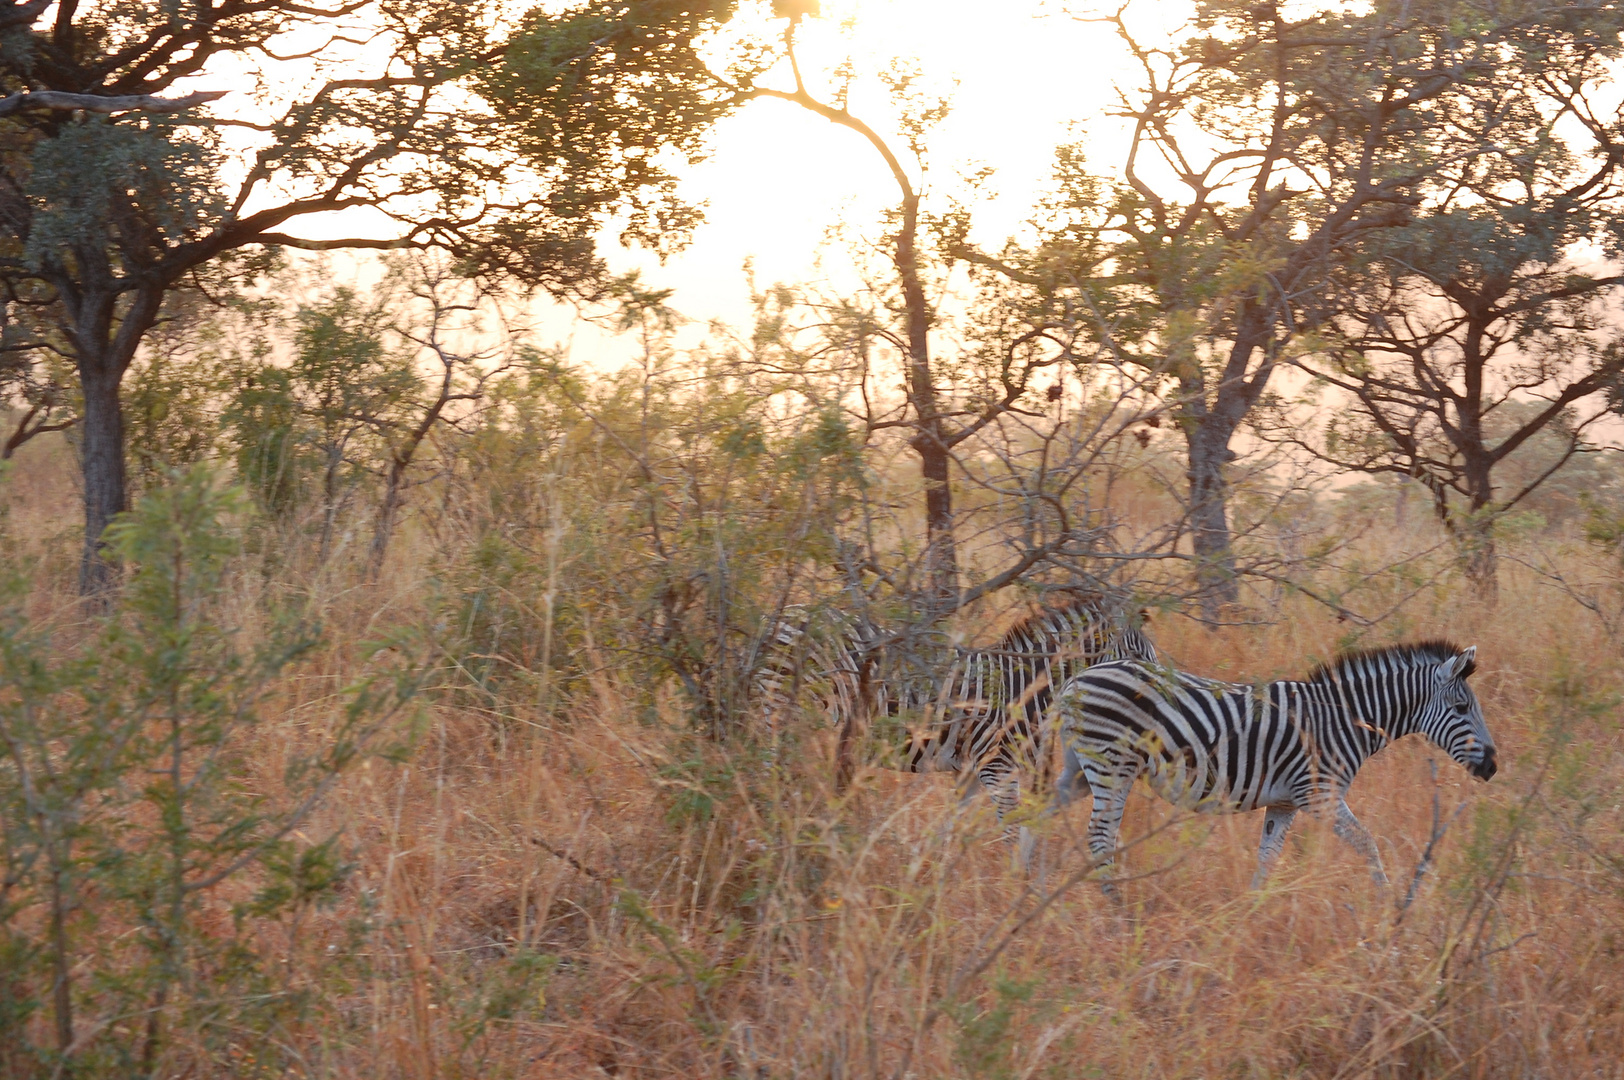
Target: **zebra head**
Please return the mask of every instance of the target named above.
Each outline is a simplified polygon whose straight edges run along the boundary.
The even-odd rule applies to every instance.
[[[1417,719],[1417,727],[1433,743],[1448,754],[1474,776],[1487,782],[1497,772],[1497,751],[1484,720],[1480,704],[1466,680],[1475,670],[1475,646],[1470,646],[1440,661],[1430,675],[1431,686]]]
[[[1123,621],[1117,626],[1107,629],[1105,642],[1094,662],[1098,663],[1122,661],[1137,661],[1149,664],[1159,664],[1160,659],[1156,648],[1147,635],[1138,628]]]

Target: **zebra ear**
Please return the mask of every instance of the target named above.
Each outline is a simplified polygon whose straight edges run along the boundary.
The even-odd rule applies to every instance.
[[[1443,662],[1440,666],[1440,674],[1447,679],[1463,679],[1469,677],[1475,670],[1476,645],[1464,648],[1455,656]]]

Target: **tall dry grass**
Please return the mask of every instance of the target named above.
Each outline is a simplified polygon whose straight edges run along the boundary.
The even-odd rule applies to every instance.
[[[829,734],[807,725],[771,755],[741,739],[722,745],[694,733],[676,689],[650,693],[619,653],[582,644],[584,677],[567,690],[517,680],[504,700],[431,692],[426,734],[410,762],[361,764],[304,831],[312,840],[338,832],[355,869],[337,903],[260,927],[262,945],[300,1001],[253,1063],[177,1045],[168,1063],[173,1075],[236,1075],[254,1067],[287,1075],[375,1078],[661,1076],[832,1077],[1624,1077],[1624,742],[1618,730],[1619,647],[1581,607],[1530,572],[1509,564],[1499,609],[1486,610],[1444,583],[1428,589],[1376,634],[1446,636],[1481,648],[1477,687],[1503,763],[1492,784],[1476,784],[1443,755],[1414,740],[1387,750],[1361,774],[1349,801],[1378,839],[1394,885],[1382,891],[1321,821],[1300,820],[1267,888],[1250,891],[1259,815],[1186,820],[1141,791],[1130,802],[1122,907],[1078,877],[1085,807],[1042,821],[1034,872],[1017,871],[984,798],[962,802],[951,778],[863,770],[848,793],[833,791]],[[267,782],[356,663],[353,643],[393,625],[432,621],[433,565],[421,534],[402,545],[382,586],[361,587],[327,577],[302,581],[327,628],[329,650],[286,687],[285,716],[254,763]],[[1289,595],[1253,625],[1212,631],[1170,614],[1152,623],[1159,645],[1184,668],[1226,678],[1287,676],[1334,652],[1350,625]],[[17,512],[23,533],[48,542],[43,491],[28,491]],[[66,604],[65,591],[42,579],[42,607]],[[245,621],[263,583],[241,587]]]
[[[362,778],[330,812],[359,842],[365,880],[395,928],[379,939],[390,968],[365,1005],[375,1032],[367,1057],[402,1075],[1042,1076],[1624,1076],[1624,870],[1618,790],[1624,764],[1614,711],[1598,709],[1616,684],[1616,659],[1559,605],[1514,581],[1505,602],[1515,621],[1462,608],[1449,614],[1449,633],[1482,647],[1481,695],[1506,763],[1493,785],[1477,785],[1431,748],[1413,742],[1388,750],[1361,775],[1351,801],[1381,842],[1395,885],[1380,891],[1320,821],[1299,824],[1268,888],[1250,892],[1257,815],[1176,823],[1129,852],[1125,908],[1113,908],[1090,883],[1073,886],[1033,921],[1021,922],[1079,862],[1081,813],[1046,826],[1036,874],[1016,873],[984,805],[959,806],[948,779],[867,772],[845,798],[828,788],[828,747],[811,739],[776,773],[755,756],[712,748],[631,715],[610,671],[562,722],[494,735],[484,718],[447,710],[416,765]],[[1302,642],[1333,640],[1339,627],[1306,611],[1260,632],[1218,635],[1179,624],[1162,629],[1167,651],[1196,671],[1273,673],[1301,669]],[[481,984],[524,948],[556,958],[531,1006],[464,1046],[456,1033]],[[1171,821],[1167,807],[1136,795],[1124,836],[1143,835]],[[1417,870],[1434,835],[1431,873]]]

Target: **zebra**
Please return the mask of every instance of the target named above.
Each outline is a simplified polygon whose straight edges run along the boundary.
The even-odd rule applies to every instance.
[[[851,747],[861,726],[879,716],[914,723],[889,763],[904,772],[971,772],[991,798],[1001,822],[1019,805],[1022,770],[1046,780],[1050,759],[1045,723],[1055,687],[1073,672],[1103,660],[1134,660],[1156,664],[1158,655],[1150,639],[1096,593],[1074,593],[1017,621],[992,648],[954,650],[945,676],[930,666],[903,634],[889,633],[868,619],[837,611],[818,616],[804,608],[787,609],[766,639],[755,687],[767,735],[776,736],[778,717],[785,715],[800,688],[810,692],[840,732],[841,770],[849,773]],[[1031,836],[1024,829],[1019,833],[1024,855]]]
[[[869,618],[833,608],[791,604],[781,610],[761,642],[753,679],[752,697],[759,712],[760,729],[770,744],[777,742],[781,722],[804,690],[811,694],[839,727],[848,718],[868,710],[879,684],[875,674],[889,635]]]
[[[1283,680],[1261,685],[1221,682],[1133,660],[1094,666],[1071,677],[1057,692],[1055,709],[1062,742],[1062,774],[1054,791],[1057,810],[1081,792],[1080,776],[1094,794],[1087,840],[1093,859],[1107,867],[1115,850],[1126,798],[1136,778],[1144,774],[1157,794],[1178,806],[1209,814],[1266,809],[1253,888],[1260,887],[1282,848],[1286,832],[1299,809],[1334,812],[1334,833],[1364,855],[1379,886],[1387,881],[1374,839],[1347,806],[1346,794],[1361,764],[1390,742],[1419,732],[1484,782],[1497,772],[1497,752],[1476,697],[1466,681],[1476,669],[1476,649],[1435,640],[1345,653],[1298,681]],[[1106,878],[1105,892],[1115,898],[1115,886]]]

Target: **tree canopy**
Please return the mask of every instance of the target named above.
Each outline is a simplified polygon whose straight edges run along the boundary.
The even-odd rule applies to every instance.
[[[605,221],[624,214],[630,237],[668,248],[680,242],[696,215],[678,202],[661,154],[697,150],[716,95],[695,79],[694,40],[732,15],[733,4],[589,4],[529,15],[512,38],[503,31],[498,4],[443,0],[360,0],[314,5],[291,0],[207,0],[161,5],[129,0],[94,5],[17,0],[0,9],[0,179],[0,286],[6,295],[4,347],[11,367],[58,355],[77,372],[86,517],[84,588],[95,593],[112,580],[98,544],[108,522],[127,505],[120,384],[143,341],[177,290],[216,296],[254,281],[275,249],[442,247],[479,271],[562,294],[594,295],[606,278],[593,241]],[[522,72],[525,93],[506,94]]]
[[[1200,4],[1189,34],[1167,45],[1136,30],[1129,7],[1101,19],[1130,50],[1138,78],[1122,86],[1114,112],[1132,127],[1127,153],[1115,170],[1102,170],[1077,147],[1062,156],[1061,193],[1035,247],[1013,246],[996,258],[966,250],[981,267],[1028,285],[1046,318],[1083,322],[1117,357],[1165,380],[1187,446],[1190,531],[1212,614],[1237,596],[1227,477],[1234,438],[1280,368],[1316,345],[1312,332],[1334,318],[1345,298],[1333,285],[1339,270],[1425,207],[1446,205],[1466,174],[1494,147],[1529,130],[1541,81],[1597,80],[1619,48],[1619,12],[1609,4],[1479,3],[1474,0],[1379,4],[1288,14],[1273,4],[1211,0]]]

